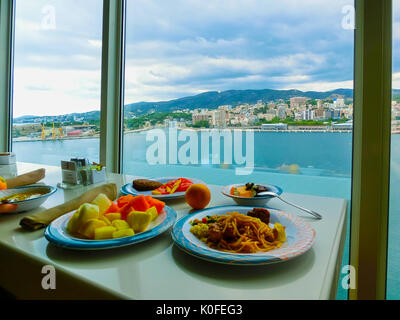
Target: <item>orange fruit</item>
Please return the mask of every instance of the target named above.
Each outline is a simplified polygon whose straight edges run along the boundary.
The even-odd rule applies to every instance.
[[[188,204],[194,209],[201,210],[199,209],[204,209],[209,203],[211,199],[211,193],[207,186],[206,186],[202,184],[192,184],[186,191],[185,195],[185,199]]]

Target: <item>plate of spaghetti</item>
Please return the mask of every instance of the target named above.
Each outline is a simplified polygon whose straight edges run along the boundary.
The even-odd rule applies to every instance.
[[[314,242],[316,233],[309,224],[296,215],[269,208],[257,208],[245,206],[222,206],[199,211],[192,215],[180,219],[173,228],[172,237],[176,245],[184,251],[196,257],[213,262],[235,265],[262,265],[287,261],[303,254],[311,248]]]

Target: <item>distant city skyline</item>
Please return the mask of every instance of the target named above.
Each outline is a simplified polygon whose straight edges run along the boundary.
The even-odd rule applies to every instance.
[[[285,0],[274,2],[260,0],[214,1],[206,2],[199,0],[184,1],[138,0],[128,0],[127,15],[126,74],[125,104],[143,101],[165,101],[209,91],[236,89],[296,89],[304,91],[327,91],[338,88],[353,88],[353,59],[354,31],[342,28],[343,7],[352,5],[354,1],[342,0],[333,2],[322,0],[305,0],[300,3],[295,0]],[[40,115],[86,112],[99,109],[100,104],[102,8],[102,1],[94,0],[81,1],[77,0],[60,1],[48,0],[18,0],[16,11],[14,101],[14,117],[33,114]],[[393,85],[400,88],[400,74],[398,48],[395,44]],[[395,2],[394,40],[400,40],[400,17],[398,6]]]

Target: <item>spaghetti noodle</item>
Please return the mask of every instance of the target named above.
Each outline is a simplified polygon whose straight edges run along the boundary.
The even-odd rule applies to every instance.
[[[281,247],[282,243],[286,241],[284,227],[277,223],[275,224],[274,229],[257,218],[234,212],[221,215],[216,222],[208,224],[207,232],[204,234],[204,223],[202,223],[202,235],[197,237],[203,241],[211,248],[226,252],[237,253],[247,253],[266,252]],[[196,225],[191,230],[196,236]]]

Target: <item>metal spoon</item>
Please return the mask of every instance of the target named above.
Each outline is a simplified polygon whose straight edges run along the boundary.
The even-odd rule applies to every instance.
[[[277,194],[272,192],[260,192],[262,193],[258,193],[257,196],[270,196],[275,197],[288,204],[306,212],[312,215],[316,218],[320,220],[322,219],[322,215],[321,215],[316,212],[299,206],[295,204],[291,203],[286,200],[282,198]]]

